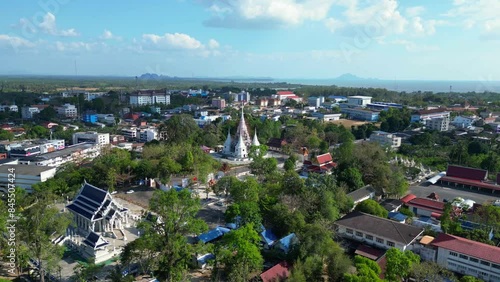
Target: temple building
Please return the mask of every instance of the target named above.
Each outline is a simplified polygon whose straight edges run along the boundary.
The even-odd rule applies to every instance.
[[[120,238],[127,241],[123,228],[129,226],[128,209],[119,204],[110,193],[85,182],[82,186],[81,190],[72,203],[66,207],[73,215],[73,220],[74,224],[69,226],[66,235],[70,238],[65,242],[69,242],[71,247],[76,247],[83,256],[88,259],[92,259],[96,264],[107,260],[113,257],[116,253],[106,238],[115,239]],[[121,233],[118,235],[114,232],[117,230]]]
[[[236,135],[233,139],[229,131],[223,147],[222,153],[230,159],[237,160],[249,160],[249,151],[251,146],[259,146],[260,144],[257,137],[257,133],[254,134],[253,141],[250,135],[245,121],[242,106],[241,111],[241,118],[237,130]]]

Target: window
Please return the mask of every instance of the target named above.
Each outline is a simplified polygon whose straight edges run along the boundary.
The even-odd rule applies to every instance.
[[[383,244],[384,242],[384,240],[380,238],[377,237],[376,240],[377,243]]]
[[[448,253],[452,256],[457,257],[458,255],[458,254],[454,252],[452,252]]]
[[[449,262],[448,265],[453,267],[457,266],[455,263]]]
[[[395,243],[390,241],[387,241],[387,245],[391,247],[394,247],[395,245]]]
[[[488,273],[480,271],[479,274],[479,275],[484,277],[488,277]]]
[[[363,233],[362,233],[358,231],[356,231],[356,236],[361,237],[363,237]]]
[[[365,238],[369,240],[373,240],[373,236],[371,235],[365,235]]]
[[[351,229],[346,229],[346,233],[351,234],[353,234],[353,230]]]
[[[479,262],[483,265],[488,266],[490,266],[490,263],[485,261],[483,261]]]
[[[467,270],[471,273],[477,273],[477,270],[475,269],[470,268]]]
[[[478,259],[470,257],[469,260],[472,262],[478,263],[480,261]]]
[[[492,264],[491,266],[496,269],[500,269],[500,265],[496,264]]]
[[[458,256],[462,259],[463,259],[467,260],[468,258],[468,256],[461,254]]]

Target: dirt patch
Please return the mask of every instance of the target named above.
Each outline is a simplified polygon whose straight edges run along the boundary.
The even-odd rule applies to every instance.
[[[331,121],[330,122],[335,124],[338,125],[342,125],[346,128],[350,129],[353,126],[359,126],[365,124],[371,123],[373,122],[366,121],[362,121],[343,119],[339,119],[341,120]],[[377,126],[380,124],[376,124]]]

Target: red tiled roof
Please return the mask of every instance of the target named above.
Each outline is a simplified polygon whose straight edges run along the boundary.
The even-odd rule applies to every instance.
[[[260,276],[263,281],[264,282],[269,282],[280,281],[289,277],[289,270],[290,266],[285,262],[281,262],[268,270],[262,273]]]
[[[295,95],[293,91],[277,91],[277,94],[280,95]]]
[[[444,108],[440,108],[436,109],[428,110],[423,110],[417,111],[418,114],[423,115],[437,113],[447,112],[448,110]]]
[[[405,196],[401,199],[402,202],[406,204],[407,203],[416,198],[416,195],[413,194],[409,194]]]
[[[442,202],[440,202],[424,198],[415,198],[407,203],[407,205],[428,210],[435,212],[441,212],[444,210],[445,204]]]
[[[324,163],[330,162],[332,161],[332,157],[330,153],[326,153],[326,154],[319,155],[315,158],[317,158],[317,162],[321,165],[322,164],[326,164]]]
[[[364,245],[361,245],[356,249],[355,254],[368,258],[375,261],[379,258],[384,254],[384,251],[372,248],[368,246]]]
[[[487,177],[487,171],[485,170],[466,167],[459,166],[449,165],[447,169],[446,176],[462,178],[472,180],[479,180],[477,181],[485,180]]]
[[[474,186],[482,188],[490,189],[495,190],[500,190],[500,185],[496,185],[492,183],[488,183],[480,181],[466,179],[458,177],[451,177],[445,176],[440,179],[440,181],[444,181],[451,182],[459,184]]]
[[[483,243],[448,234],[440,233],[435,240],[432,241],[431,245],[435,246],[460,253],[480,259],[495,263],[500,265],[500,248]]]
[[[432,212],[431,215],[431,217],[438,219],[441,218],[442,214],[443,213]]]

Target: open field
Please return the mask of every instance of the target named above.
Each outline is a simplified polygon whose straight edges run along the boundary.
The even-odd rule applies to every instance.
[[[341,120],[333,121],[329,121],[337,125],[342,125],[347,128],[351,128],[351,126],[359,126],[365,124],[371,123],[373,122],[366,121],[362,121],[343,119],[339,119]],[[379,124],[375,124],[378,126],[379,126]]]

